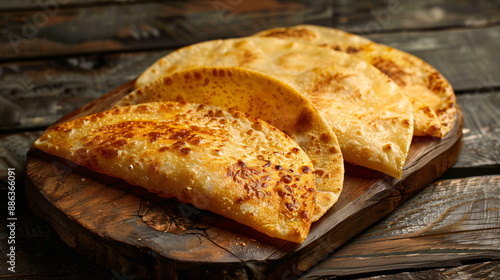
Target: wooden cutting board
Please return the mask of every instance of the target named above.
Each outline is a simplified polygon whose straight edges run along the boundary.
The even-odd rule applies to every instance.
[[[246,226],[207,211],[203,211],[173,199],[160,198],[140,187],[132,186],[121,180],[96,173],[63,159],[57,158],[34,149],[28,153],[26,194],[33,212],[51,224],[66,244],[100,264],[125,275],[142,279],[290,279],[301,274],[343,244],[372,224],[384,217],[407,199],[444,173],[457,160],[461,144],[463,119],[460,109],[453,130],[443,139],[415,137],[412,143],[409,156],[401,179],[395,179],[375,171],[347,164],[343,191],[338,202],[318,221],[314,223],[305,242],[297,244],[268,237]],[[66,116],[60,122],[104,110],[117,100],[132,90],[134,80]]]

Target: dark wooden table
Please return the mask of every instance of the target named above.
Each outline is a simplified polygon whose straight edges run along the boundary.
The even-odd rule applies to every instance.
[[[23,0],[0,3],[0,148],[0,190],[2,198],[9,198],[9,182],[15,181],[15,216],[9,216],[8,199],[2,200],[0,224],[0,278],[17,279],[134,279],[134,275],[124,270],[109,269],[75,252],[63,242],[49,224],[32,214],[23,193],[24,167],[27,151],[46,126],[65,114],[137,76],[151,63],[179,46],[210,39],[244,36],[266,28],[307,23],[329,26],[364,35],[375,41],[407,51],[423,59],[441,71],[453,86],[464,115],[463,144],[459,159],[449,171],[383,219],[337,250],[299,278],[306,279],[500,279],[500,1],[444,1],[440,0],[358,1],[248,1],[147,1],[71,0],[33,1]],[[9,271],[10,247],[15,239],[15,272]],[[10,218],[16,217],[14,239],[9,227]]]

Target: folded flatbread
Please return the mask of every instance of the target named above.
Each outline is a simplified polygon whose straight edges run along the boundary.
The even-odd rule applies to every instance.
[[[373,66],[356,57],[327,48],[272,38],[249,37],[245,38],[209,41],[182,48],[160,59],[148,68],[136,81],[136,87],[145,86],[164,76],[183,70],[204,66],[234,66],[254,70],[269,75],[282,81],[293,87],[312,102],[329,123],[337,136],[345,160],[349,162],[383,172],[398,178],[402,176],[402,169],[408,153],[413,133],[413,113],[411,104],[398,86],[385,75]]]
[[[317,220],[337,201],[343,186],[344,171],[342,154],[335,134],[327,122],[310,102],[292,87],[276,79],[258,72],[236,67],[203,67],[190,69],[167,75],[156,81],[136,90],[117,102],[114,106],[123,106],[149,102],[164,101],[179,101],[217,106],[227,109],[233,108],[263,120],[282,131],[289,136],[306,152],[314,166],[317,190],[316,209],[313,220]]]
[[[373,65],[386,74],[401,87],[403,91],[410,99],[414,108],[415,119],[414,134],[420,136],[444,137],[450,130],[456,117],[456,99],[451,85],[438,71],[428,64],[415,56],[382,44],[378,44],[363,37],[332,28],[309,25],[300,25],[292,27],[271,29],[260,32],[254,36],[281,38],[285,40],[313,44],[326,47],[351,54]]]
[[[307,154],[291,139],[278,129],[261,120],[235,110],[224,111],[219,107],[177,102],[158,102],[117,108],[74,120],[50,128],[34,143],[35,147],[50,154],[70,160],[97,172],[120,178],[131,184],[141,186],[163,197],[174,197],[185,203],[190,203],[201,209],[206,209],[237,221],[273,237],[295,242],[302,242],[307,236],[313,217],[316,192],[313,166]]]

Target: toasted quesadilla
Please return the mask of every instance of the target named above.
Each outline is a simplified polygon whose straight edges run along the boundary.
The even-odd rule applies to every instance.
[[[158,102],[117,108],[84,117],[51,127],[34,143],[34,147],[53,155],[67,159],[97,172],[122,179],[131,184],[140,186],[163,197],[174,197],[184,203],[190,203],[199,208],[214,212],[249,226],[270,236],[294,242],[302,242],[307,236],[313,217],[316,192],[313,165],[305,152],[290,138],[278,129],[261,120],[233,109],[227,111],[215,106],[200,105],[192,103]]]
[[[167,75],[156,81],[136,90],[117,102],[114,106],[123,106],[149,102],[164,101],[178,101],[218,106],[227,109],[236,109],[263,120],[282,131],[289,136],[304,150],[311,160],[314,166],[318,193],[317,194],[316,211],[312,220],[318,220],[337,200],[342,189],[344,172],[342,155],[336,135],[326,121],[309,101],[292,87],[276,79],[258,72],[236,67],[204,67],[190,69]]]
[[[363,37],[331,28],[311,25],[300,25],[292,27],[271,29],[260,32],[254,36],[281,38],[285,40],[313,44],[326,47],[351,54],[373,65],[387,75],[401,87],[403,91],[410,99],[414,108],[415,119],[414,134],[418,136],[444,137],[450,130],[456,117],[456,99],[451,85],[438,71],[428,64],[415,56],[382,44],[378,44]]]
[[[234,66],[254,70],[269,75],[282,81],[293,87],[311,101],[329,123],[337,136],[345,161],[383,172],[397,178],[401,177],[403,168],[409,149],[413,133],[413,110],[410,102],[394,82],[373,66],[360,59],[345,53],[309,44],[304,44],[273,38],[249,37],[245,38],[208,41],[182,48],[160,59],[148,68],[136,81],[136,87],[143,87],[167,75],[180,71],[203,66]]]

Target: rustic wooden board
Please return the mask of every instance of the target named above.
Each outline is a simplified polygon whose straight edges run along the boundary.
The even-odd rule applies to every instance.
[[[424,30],[428,29],[432,30],[450,28],[461,28],[466,27],[473,28],[482,27],[495,24],[500,21],[500,5],[499,1],[477,0],[447,1],[448,0],[424,0],[420,1],[404,0],[397,1],[383,0],[361,1],[337,0],[335,3],[334,25],[346,31],[362,34],[415,30]]]
[[[355,279],[362,280],[410,280],[421,279],[444,280],[496,280],[500,279],[500,261],[488,261],[478,263],[468,264],[450,268],[444,268],[430,269],[418,271],[413,271],[389,273],[383,275],[373,276],[367,276]]]
[[[335,252],[324,261],[308,272],[305,278],[310,279],[319,278],[323,276],[351,276],[393,270],[401,270],[454,266],[481,260],[500,260],[500,210],[498,206],[500,202],[500,175],[492,175],[437,181],[413,197],[384,219]]]
[[[69,246],[99,262],[114,268],[126,268],[139,278],[186,277],[202,277],[214,280],[228,273],[233,279],[243,275],[258,279],[297,275],[303,272],[367,227],[391,212],[401,203],[445,172],[457,159],[460,149],[462,130],[462,117],[460,113],[453,129],[444,139],[414,138],[402,179],[397,180],[377,172],[354,166],[346,165],[346,177],[343,192],[338,202],[324,217],[314,224],[308,237],[304,243],[296,244],[270,238],[237,223],[206,211],[201,211],[189,205],[181,204],[174,199],[163,199],[149,193],[142,188],[131,186],[119,180],[98,174],[64,160],[56,158],[35,150],[28,154],[26,193],[34,213],[48,221]],[[106,109],[114,101],[132,90],[132,81],[66,116],[63,121]]]
[[[168,49],[154,52],[117,53],[109,54],[87,55],[11,63],[0,64],[0,129],[4,130],[11,129],[24,129],[36,127],[45,127],[63,116],[88,103],[107,92],[135,78],[156,60],[170,52]]]
[[[80,1],[23,1],[19,3],[1,4],[8,9],[0,9],[0,17],[3,19],[0,26],[0,44],[0,58],[11,59],[117,51],[139,50],[177,47],[192,43],[211,39],[246,36],[271,27],[295,25],[301,23],[330,24],[333,13],[332,1],[280,0],[256,1],[211,1],[202,0],[182,1],[122,1],[118,3],[114,1]]]
[[[66,55],[101,52],[138,50],[173,47],[210,39],[244,36],[266,28],[306,23],[310,23],[336,27],[351,32],[362,34],[408,30],[429,30],[463,27],[484,27],[498,24],[500,17],[500,6],[498,1],[479,0],[465,0],[458,2],[438,0],[412,1],[408,0],[396,1],[379,0],[375,1],[345,1],[317,0],[313,1],[299,0],[288,1],[280,0],[254,1],[228,0],[208,1],[204,0],[180,1],[133,1],[119,2],[108,0],[40,1],[21,0],[23,1],[3,1],[0,5],[0,15],[4,20],[0,25],[5,28],[0,28],[0,57],[11,59],[52,55]]]

